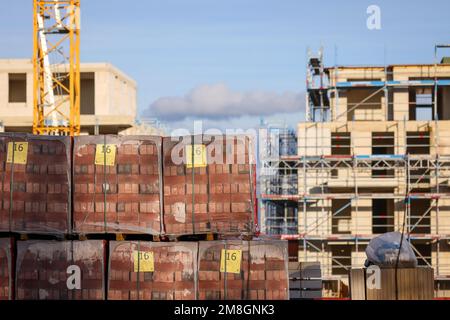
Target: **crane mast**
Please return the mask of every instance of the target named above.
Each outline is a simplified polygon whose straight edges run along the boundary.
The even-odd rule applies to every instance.
[[[34,30],[33,53],[33,75],[34,92],[33,133],[40,135],[58,135],[75,136],[80,134],[80,69],[79,52],[80,42],[79,36],[80,30],[80,0],[33,0],[33,26]]]

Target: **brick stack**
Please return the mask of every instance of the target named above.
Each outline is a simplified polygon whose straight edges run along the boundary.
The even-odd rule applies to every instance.
[[[74,231],[78,233],[138,233],[158,235],[162,232],[161,175],[161,137],[137,136],[121,137],[109,136],[88,136],[75,138],[74,145],[73,172],[74,194]],[[98,157],[98,148],[102,148],[105,144],[110,155],[100,154],[101,160],[105,158],[105,163],[95,164]]]
[[[72,155],[70,137],[44,137],[21,134],[0,134],[1,189],[0,232],[16,232],[28,234],[28,239],[72,239],[79,238],[111,239],[110,234],[123,234],[128,241],[110,241],[107,248],[107,240],[65,241],[31,240],[17,242],[17,254],[13,255],[11,240],[0,240],[0,299],[37,300],[163,300],[228,299],[288,299],[287,242],[230,240],[203,242],[149,242],[147,235],[169,235],[159,240],[180,240],[178,236],[213,233],[226,239],[239,239],[245,236],[252,237],[255,229],[255,170],[251,154],[252,148],[249,137],[232,135],[179,137],[175,139],[147,136],[84,136],[74,138]],[[203,238],[195,236],[185,238],[196,239]]]
[[[245,241],[231,240],[229,241],[221,241],[199,242],[198,297],[201,300],[285,300],[289,298],[288,275],[287,263],[288,259],[287,248],[287,241]]]
[[[0,196],[1,200],[0,215],[0,231],[9,232],[21,232],[51,234],[65,234],[70,232],[70,137],[37,136],[25,134],[2,133],[0,137],[0,165],[1,185]]]
[[[413,268],[407,268],[401,267],[395,270],[395,268],[383,267],[379,269],[379,272],[374,273],[370,272],[365,268],[354,268],[349,271],[349,278],[351,297],[352,300],[433,300],[434,296],[434,269],[427,266],[420,266]],[[379,286],[373,279],[374,275],[378,276]],[[367,285],[373,283],[374,285]]]
[[[122,242],[110,242],[109,272],[108,287],[108,300],[194,300],[196,296],[197,250],[197,242],[185,242],[167,243],[136,241],[126,241]]]
[[[164,206],[164,222],[165,230],[168,235],[187,235],[207,233],[215,233],[223,235],[229,235],[254,234],[254,183],[253,179],[254,167],[251,163],[250,153],[251,149],[250,139],[245,136],[205,136],[169,137],[163,139]]]
[[[13,253],[12,240],[10,239],[0,239],[0,300],[11,300],[13,297],[13,272],[12,272],[14,265]]]
[[[285,300],[289,299],[289,286],[288,263],[288,250],[286,241],[255,241],[249,242],[251,261],[249,283],[249,297],[253,300]]]
[[[105,300],[104,292],[105,284],[105,241],[26,241],[17,243],[16,282],[16,300]]]

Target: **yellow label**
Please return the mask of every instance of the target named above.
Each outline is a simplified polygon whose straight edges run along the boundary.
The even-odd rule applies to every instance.
[[[230,250],[222,249],[221,251],[221,255],[220,272],[235,273],[239,274],[241,271],[241,264],[242,250]]]
[[[27,162],[28,146],[28,142],[9,142],[8,145],[7,159],[7,163],[24,164],[28,163]]]
[[[116,149],[116,145],[110,144],[97,144],[96,147],[95,161],[95,165],[102,165],[113,166],[115,165]]]
[[[134,257],[134,272],[154,272],[154,257],[153,252],[134,251],[133,253]]]
[[[186,156],[186,160],[187,168],[205,167],[207,166],[206,147],[207,146],[200,144],[196,144],[198,145],[187,145],[185,150]],[[193,156],[192,152],[194,152]]]

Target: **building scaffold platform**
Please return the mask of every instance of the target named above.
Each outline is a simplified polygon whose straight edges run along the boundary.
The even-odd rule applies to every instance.
[[[324,67],[322,52],[315,56],[310,55],[307,70],[307,121],[299,124],[297,130],[297,154],[262,160],[260,186],[263,211],[262,231],[271,236],[289,240],[291,258],[304,262],[320,262],[326,284],[324,296],[344,297],[348,271],[355,267],[362,267],[366,258],[364,250],[371,239],[380,234],[392,231],[404,231],[416,254],[419,264],[432,267],[435,273],[437,297],[450,296],[450,82],[450,64],[440,63],[425,65],[394,65],[381,67],[367,66],[360,67],[344,66]]]

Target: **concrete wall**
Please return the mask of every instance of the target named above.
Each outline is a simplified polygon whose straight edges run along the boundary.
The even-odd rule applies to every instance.
[[[348,90],[346,94],[347,100],[348,110],[346,119],[349,121],[369,120],[372,121],[381,121],[386,119],[386,108],[385,103],[384,92],[377,89],[368,89]]]
[[[13,116],[16,117],[31,117],[33,109],[33,78],[31,61],[25,60],[0,60],[0,119]],[[26,103],[9,103],[9,73],[10,74],[19,73],[26,73]],[[7,125],[6,121],[3,120],[5,125]]]
[[[430,135],[430,155],[436,155],[436,153],[443,155],[450,155],[450,120],[448,121],[439,121],[437,125],[434,121],[366,121],[344,122],[307,123],[303,122],[299,123],[297,132],[298,136],[298,156],[316,156],[331,155],[331,134],[337,132],[346,132],[351,134],[351,146],[354,155],[372,155],[372,133],[377,132],[393,132],[394,136],[394,154],[401,155],[406,154],[406,138],[405,134],[409,132],[423,132],[425,139],[426,135]]]
[[[329,126],[325,123],[302,123],[298,128],[298,137],[301,139],[298,139],[298,155],[315,156],[331,153],[331,135]]]
[[[338,67],[337,71],[333,68],[329,68],[330,80],[330,86],[334,87],[336,82],[357,81],[368,81],[375,80],[384,81],[386,80],[386,76],[384,67],[374,67],[369,66],[365,67]]]
[[[90,111],[81,115],[81,121],[82,127],[93,126],[97,123],[101,126],[115,126],[123,128],[131,127],[134,123],[136,117],[137,107],[137,86],[135,81],[113,66],[107,63],[88,63],[80,65],[81,73],[81,103],[94,100],[94,112]],[[0,60],[0,118],[6,128],[11,127],[23,128],[27,130],[31,128],[33,116],[33,68],[31,60]],[[9,89],[8,84],[8,76],[12,73],[26,73],[27,81],[27,99],[26,103],[9,103],[8,98]],[[81,106],[82,111],[87,110]],[[96,86],[92,89],[92,83]],[[54,71],[64,71],[59,69]]]
[[[342,205],[343,199],[320,199],[308,201],[306,205],[306,215],[303,209],[303,202],[300,202],[298,216],[299,234],[306,234],[313,237],[326,237],[346,234],[356,236],[370,236],[375,234],[373,231],[373,212],[372,203],[373,199],[363,198],[358,199],[347,199],[344,201],[351,201],[351,206],[349,207],[350,215],[345,223],[348,228],[349,232],[340,232],[344,229],[337,229],[335,225],[339,222],[332,216],[337,212],[346,205]],[[388,205],[387,212],[381,212],[375,213],[379,216],[386,215],[393,216],[393,220],[382,220],[394,230],[400,231],[402,227],[403,219],[406,208],[403,199],[388,199]],[[440,217],[439,220],[439,226],[440,234],[448,234],[450,222],[450,208],[445,204],[439,204]],[[418,226],[423,226],[431,224],[431,234],[436,234],[435,232],[437,223],[435,217],[435,208],[434,206],[429,214],[430,218],[430,222],[421,221]],[[428,211],[430,206],[421,208],[417,211],[420,216]],[[416,228],[414,232],[420,231],[420,228]],[[341,227],[345,227],[342,223]]]
[[[401,121],[409,119],[409,92],[407,87],[400,87],[390,88],[392,93],[389,101],[390,105],[389,107],[382,91],[374,97],[365,102],[368,103],[379,104],[379,106],[373,105],[362,105],[347,114],[344,113],[351,109],[351,105],[362,101],[380,88],[356,88],[341,89],[339,93],[339,98],[333,97],[330,99],[331,111],[334,120],[340,121],[345,120],[353,121],[374,120],[387,120]],[[388,74],[385,73],[385,69],[381,67],[340,67],[337,71],[332,68],[328,69],[330,80],[330,87],[334,86],[336,82],[359,81],[382,81],[389,80],[400,81],[424,79],[434,79],[436,74],[438,78],[443,78],[445,79],[450,77],[450,65],[445,65],[439,64],[435,72],[435,65],[397,65],[388,67]],[[450,88],[444,87],[438,103],[443,105],[440,119],[446,120],[450,120]],[[393,109],[391,113],[393,118],[389,118],[387,108]]]
[[[437,248],[437,244],[433,244],[432,259],[432,265],[435,266],[439,266],[439,274],[443,276],[450,276],[450,244],[446,241],[440,241],[439,244],[439,253],[438,255]]]

